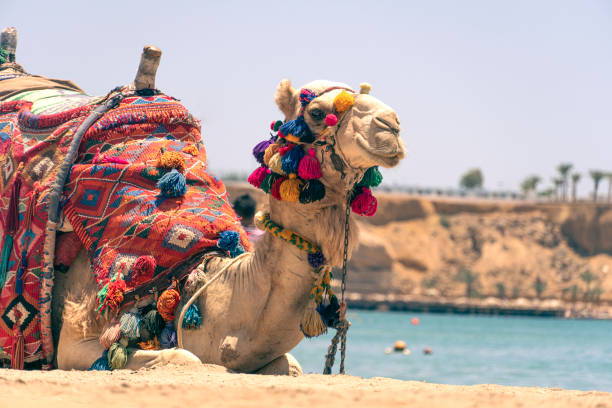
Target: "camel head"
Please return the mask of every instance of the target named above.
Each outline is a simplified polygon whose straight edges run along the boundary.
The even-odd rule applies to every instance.
[[[363,83],[358,93],[345,84],[321,80],[312,82],[299,89],[293,88],[289,80],[282,80],[278,86],[275,97],[276,102],[286,119],[272,124],[272,130],[278,133],[269,140],[256,145],[253,153],[262,166],[249,177],[249,182],[282,201],[298,201],[303,204],[342,200],[348,193],[354,211],[363,215],[374,215],[376,204],[369,187],[377,186],[382,179],[378,166],[390,168],[396,166],[405,154],[403,143],[399,136],[399,119],[394,110],[369,94],[370,86]]]

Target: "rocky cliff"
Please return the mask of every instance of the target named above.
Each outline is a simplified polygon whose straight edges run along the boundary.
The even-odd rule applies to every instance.
[[[422,197],[378,192],[379,210],[373,218],[360,217],[360,244],[351,261],[348,286],[352,292],[401,294],[435,298],[483,297],[561,299],[568,301],[581,301],[612,302],[612,206],[586,203],[570,204],[542,204],[518,202],[501,202]],[[262,193],[241,184],[228,187],[232,196],[249,190],[261,203],[264,197]]]

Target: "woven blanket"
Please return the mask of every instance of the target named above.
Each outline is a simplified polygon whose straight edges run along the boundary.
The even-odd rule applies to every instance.
[[[218,246],[221,232],[235,231],[241,247],[251,249],[247,237],[229,202],[223,183],[206,171],[206,156],[198,123],[182,104],[167,95],[125,97],[117,107],[107,112],[89,128],[83,137],[63,191],[61,208],[88,252],[99,289],[104,290],[111,281],[122,280],[125,284],[124,292],[128,294],[142,286],[161,282],[188,259]],[[75,132],[92,110],[93,106],[84,106],[60,114],[43,116],[32,114],[26,101],[0,103],[0,186],[1,190],[0,223],[3,232],[0,265],[5,264],[6,277],[0,286],[0,359],[15,359],[15,353],[23,343],[25,367],[47,367],[53,360],[53,341],[51,337],[50,317],[53,271],[53,249],[44,246],[54,242],[55,227],[49,220],[49,192],[56,180],[58,169],[70,148]],[[179,169],[184,177],[185,187],[182,195],[164,194],[158,186],[160,179],[170,172],[176,174]],[[151,276],[132,276],[133,263],[144,256],[153,258],[155,267]],[[160,165],[160,157],[168,152],[180,158],[180,169]],[[35,138],[24,137],[34,128],[39,131]],[[100,310],[123,305],[108,305],[101,301]]]

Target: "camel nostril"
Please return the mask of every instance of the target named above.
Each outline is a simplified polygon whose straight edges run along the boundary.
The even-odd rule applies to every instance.
[[[375,122],[377,126],[385,130],[387,130],[395,134],[399,134],[400,129],[399,128],[399,123],[400,125],[399,119],[395,111],[387,111],[378,115],[374,118],[374,122]]]

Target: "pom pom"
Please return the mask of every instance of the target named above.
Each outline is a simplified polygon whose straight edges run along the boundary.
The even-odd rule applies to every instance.
[[[313,253],[309,253],[308,256],[308,261],[311,267],[316,268],[317,268],[321,266],[325,263],[325,258],[322,252],[318,251],[320,252]]]
[[[183,321],[182,327],[189,329],[198,329],[201,325],[201,318],[199,306],[195,302],[190,305],[185,314]]]
[[[248,178],[248,182],[252,185],[257,188],[260,188],[266,176],[270,174],[270,170],[268,168],[261,166],[252,172],[250,176]]]
[[[287,177],[280,176],[274,183],[273,183],[270,190],[270,194],[277,200],[281,200],[280,189],[281,184],[286,180],[287,180]]]
[[[282,169],[286,174],[297,173],[300,162],[304,156],[304,152],[300,146],[295,146],[284,155],[281,160]]]
[[[168,321],[163,329],[160,337],[160,341],[161,347],[165,349],[177,347],[177,338],[176,331],[174,327],[174,323],[172,321]]]
[[[316,157],[316,153],[314,149],[310,148],[307,155],[303,156],[299,164],[298,169],[298,174],[302,179],[307,180],[314,179],[318,179],[322,177],[322,173],[321,169],[320,164]]]
[[[370,189],[363,187],[361,192],[352,200],[351,205],[352,210],[356,213],[365,216],[372,216],[375,214],[377,207],[377,201],[375,197],[371,193]]]
[[[306,204],[318,201],[325,197],[325,187],[321,181],[315,179],[311,180],[308,180],[302,188],[299,198],[300,203]]]
[[[300,179],[296,178],[296,176],[293,172],[289,177],[289,178],[282,182],[280,186],[279,193],[282,200],[290,202],[299,202],[299,198],[301,187],[303,183]]]
[[[183,147],[182,152],[189,154],[193,156],[197,156],[199,154],[199,150],[198,149],[195,145],[189,144],[184,149]]]
[[[276,152],[271,158],[269,162],[269,167],[271,171],[280,174],[285,174],[282,168],[282,159],[280,154]]]
[[[240,243],[240,237],[239,232],[227,230],[229,231],[224,231],[219,234],[219,239],[217,245],[220,248],[224,250],[229,251],[231,257],[234,257],[244,252],[244,247],[243,249]]]
[[[333,103],[335,108],[337,112],[342,113],[346,111],[352,107],[354,103],[354,97],[349,93],[344,90],[336,96]]]
[[[280,147],[280,145],[276,143],[273,143],[267,148],[264,154],[263,159],[265,165],[269,166],[269,164],[271,157],[279,151]]]
[[[313,337],[318,336],[326,332],[327,329],[325,324],[321,318],[321,315],[317,311],[315,302],[311,299],[307,307],[300,323],[300,328],[303,333],[305,337],[309,338]]]
[[[165,197],[173,197],[184,196],[187,191],[186,180],[184,175],[179,172],[175,169],[172,169],[171,171],[165,174],[161,177],[157,183],[157,187],[161,190],[161,194]]]
[[[126,284],[124,280],[119,278],[114,281],[109,282],[107,288],[106,293],[106,297],[104,298],[103,309],[107,307],[111,309],[116,309],[120,306],[123,301],[124,296],[123,295],[127,288]]]
[[[382,181],[383,177],[379,170],[377,166],[375,166],[367,169],[362,178],[357,185],[360,187],[375,187],[379,185]]]
[[[338,119],[336,115],[334,114],[328,114],[325,119],[325,122],[327,126],[334,126],[338,123]]]
[[[303,116],[299,116],[296,120],[289,121],[282,125],[279,131],[279,135],[282,135],[286,139],[295,142],[294,138],[290,138],[290,136],[294,136],[298,138],[302,138],[304,136],[311,135],[311,132],[306,123]]]
[[[173,321],[175,317],[174,316],[174,311],[180,301],[180,295],[176,288],[176,282],[173,282],[166,290],[162,292],[158,299],[157,304],[157,309],[162,318],[166,321]]]
[[[166,151],[158,158],[157,166],[167,170],[175,169],[182,173],[184,172],[185,168],[185,161],[183,156],[180,152],[170,151]]]
[[[372,86],[368,83],[364,82],[362,83],[360,83],[360,94],[369,94],[371,90]]]
[[[109,351],[105,350],[100,358],[97,359],[92,365],[89,369],[88,371],[109,371],[111,370],[108,363],[108,352]]]
[[[150,333],[152,337],[157,337],[160,335],[165,323],[163,319],[157,310],[153,309],[148,312],[144,317],[142,323],[144,328]]]
[[[116,342],[121,338],[121,334],[120,323],[118,319],[114,319],[108,322],[103,329],[101,336],[100,334],[99,343],[105,350],[109,349],[112,344]]]
[[[274,140],[273,139],[266,140],[261,142],[256,145],[255,146],[252,151],[253,155],[257,161],[261,164],[265,163],[264,162],[264,155],[267,148],[272,144]]]
[[[143,256],[139,256],[131,267],[131,270],[129,276],[130,279],[128,280],[133,287],[137,286],[143,283],[150,281],[154,276],[156,265],[156,260],[151,256],[145,255]]]
[[[117,342],[112,344],[108,351],[107,357],[108,365],[111,370],[122,369],[127,365],[128,351],[121,343]]]
[[[271,127],[271,130],[275,132],[278,131],[283,124],[283,121],[279,120],[278,120],[271,122],[270,129]]]
[[[132,310],[123,314],[120,319],[120,329],[123,336],[129,340],[134,340],[140,338],[141,332],[141,328],[142,320],[136,308]]]
[[[316,93],[309,89],[305,88],[304,88],[300,90],[299,100],[302,106],[303,107],[307,106],[312,100],[316,98]]]
[[[275,173],[271,173],[266,176],[261,185],[261,189],[267,194],[271,192],[271,189],[273,185],[281,176]]]

